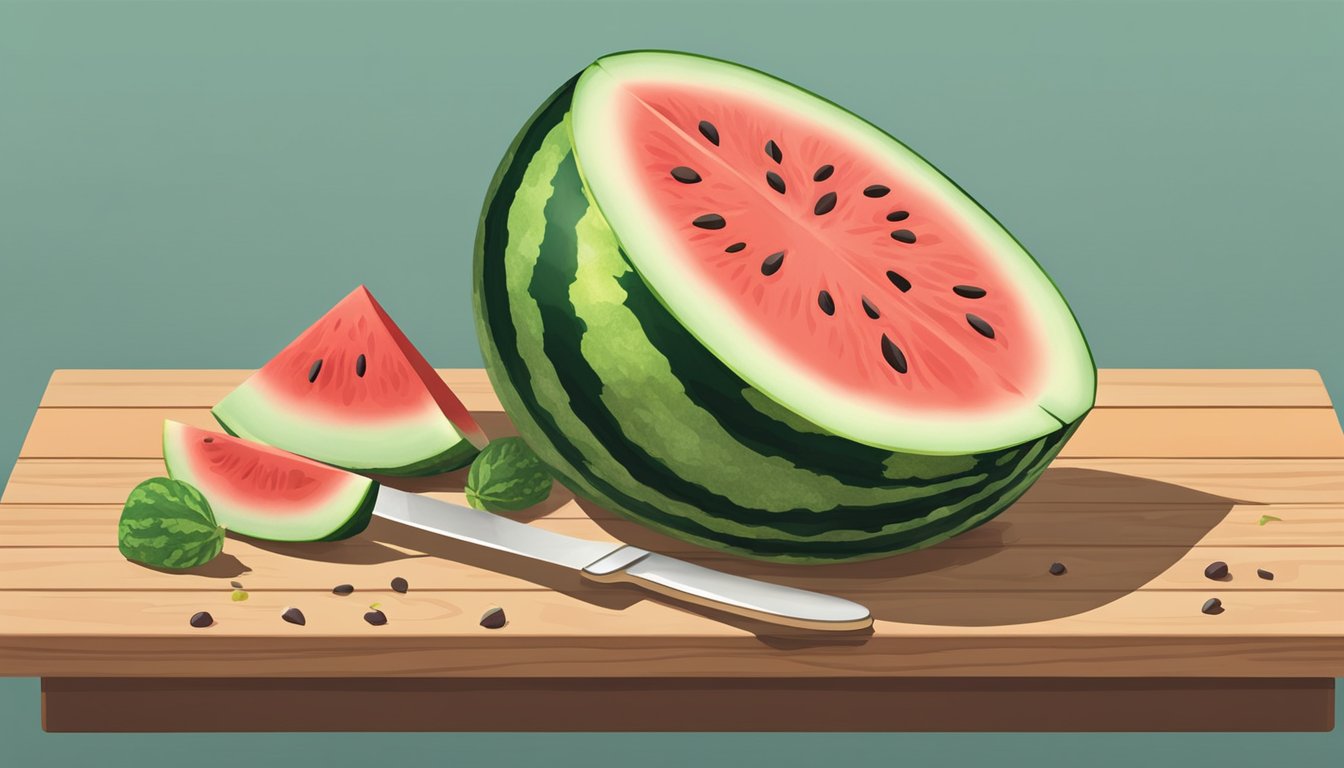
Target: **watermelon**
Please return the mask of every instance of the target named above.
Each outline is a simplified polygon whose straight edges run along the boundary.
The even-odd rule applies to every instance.
[[[607,55],[567,82],[533,115],[508,149],[489,190],[477,236],[474,279],[478,333],[493,386],[521,435],[572,492],[654,529],[708,547],[763,559],[810,564],[874,558],[926,547],[982,524],[1012,503],[1038,478],[1093,405],[1096,373],[1089,349],[1068,304],[1032,257],[993,217],[925,160],[886,133],[822,98],[750,68],[687,54],[645,51]]]
[[[275,448],[168,420],[163,423],[163,455],[171,478],[195,486],[208,501],[218,523],[233,532],[256,538],[280,541],[326,541],[344,539],[362,532],[371,518],[378,487],[377,482]]]
[[[371,294],[362,284],[216,405],[211,412],[229,433],[354,471],[400,476],[437,474],[467,465],[487,440],[466,408]]]

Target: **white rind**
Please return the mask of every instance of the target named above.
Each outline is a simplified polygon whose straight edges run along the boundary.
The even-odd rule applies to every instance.
[[[983,209],[927,162],[883,131],[823,99],[763,73],[703,57],[659,52],[635,52],[604,57],[586,70],[575,87],[569,127],[579,169],[595,203],[617,234],[632,264],[673,315],[740,377],[791,411],[839,435],[874,446],[896,450],[941,454],[977,453],[1015,445],[1051,433],[1083,416],[1094,403],[1096,376],[1089,349],[1066,302],[1030,255]],[[717,290],[704,277],[680,268],[667,249],[681,247],[682,236],[664,222],[641,180],[629,170],[640,165],[618,154],[628,144],[618,134],[622,124],[616,116],[625,83],[689,81],[758,98],[764,92],[779,107],[805,114],[871,156],[893,164],[907,180],[922,181],[927,191],[958,210],[959,218],[1010,277],[1040,323],[1042,353],[1041,391],[1008,407],[963,411],[916,409],[896,402],[842,392],[810,371],[797,366],[781,377],[779,370],[784,354],[760,354],[776,344],[758,331],[756,322],[728,303],[705,302]],[[960,419],[965,429],[948,429]]]

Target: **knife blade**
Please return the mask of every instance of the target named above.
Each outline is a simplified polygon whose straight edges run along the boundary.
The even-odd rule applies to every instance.
[[[866,629],[873,624],[868,608],[846,599],[729,574],[629,545],[591,541],[549,531],[483,511],[387,487],[379,487],[373,514],[383,518],[462,541],[579,571],[586,578],[599,583],[629,583],[670,598],[774,624],[808,630],[847,631]]]

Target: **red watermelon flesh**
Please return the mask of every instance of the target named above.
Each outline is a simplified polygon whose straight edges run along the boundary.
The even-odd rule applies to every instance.
[[[258,538],[286,541],[332,540],[355,535],[368,524],[378,487],[372,480],[261,444],[171,421],[164,421],[164,459],[171,476],[198,488],[209,502],[218,522],[233,532]]]
[[[976,408],[1036,394],[1041,387],[1038,360],[1043,339],[1029,321],[1021,299],[982,243],[963,227],[958,214],[905,173],[882,166],[882,157],[861,153],[851,144],[827,140],[829,132],[796,112],[785,111],[768,102],[745,103],[741,96],[655,86],[632,91],[626,107],[628,154],[642,158],[651,204],[687,246],[683,266],[715,288],[717,301],[733,303],[754,317],[773,347],[810,366],[835,387],[861,396],[898,397],[914,406]],[[717,144],[699,130],[702,122]]]
[[[487,439],[467,409],[367,289],[359,286],[214,408],[216,419],[230,432],[347,469],[386,474],[432,474],[467,464]]]
[[[1095,368],[1072,313],[1031,256],[979,205],[918,155],[865,121],[789,84],[745,68],[655,52],[608,57],[585,72],[572,108],[572,138],[580,173],[628,259],[673,316],[748,383],[807,420],[870,445],[941,454],[992,448],[1056,430],[1090,407]]]

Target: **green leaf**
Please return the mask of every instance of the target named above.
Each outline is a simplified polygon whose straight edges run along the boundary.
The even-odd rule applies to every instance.
[[[127,559],[154,567],[178,570],[189,569],[209,562],[222,551],[225,530],[218,525],[209,504],[198,490],[186,483],[165,477],[156,477],[144,481],[131,491],[123,508],[118,527],[118,549]]]
[[[544,501],[549,495],[552,485],[552,478],[547,468],[519,437],[507,437],[490,442],[474,460],[469,471],[465,490],[468,503],[474,508],[492,511],[520,511]]]
[[[1259,526],[1263,526],[1269,522],[1274,521],[1282,521],[1282,518],[1272,515],[1266,515],[1261,516],[1258,522]]]

